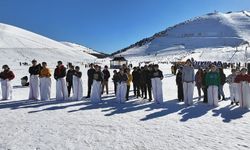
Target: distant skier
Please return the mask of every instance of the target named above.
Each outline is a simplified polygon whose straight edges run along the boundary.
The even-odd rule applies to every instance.
[[[93,81],[90,97],[90,99],[92,103],[97,103],[101,102],[101,97],[102,87],[103,75],[101,71],[101,67],[96,65],[95,68],[95,72],[93,74]]]
[[[182,73],[183,87],[184,99],[184,103],[189,106],[192,105],[193,105],[193,97],[194,85],[195,77],[194,73],[194,69],[192,65],[192,63],[190,59],[189,58],[186,62],[185,66],[183,68]]]
[[[123,69],[120,69],[119,73],[118,74],[118,81],[117,86],[116,101],[119,103],[123,103],[127,100],[126,99],[127,85],[128,77],[126,73],[125,73]]]
[[[181,66],[178,70],[176,77],[177,92],[178,94],[177,93],[178,96],[178,100],[181,102],[183,102],[184,98],[183,97],[183,89],[182,74],[182,68]]]
[[[42,69],[41,69],[39,77],[40,77],[40,92],[41,100],[50,100],[51,92],[51,73],[49,69],[48,67],[47,69],[47,64],[46,62],[42,62]]]
[[[102,84],[102,95],[104,92],[104,88],[106,88],[106,94],[108,94],[109,93],[108,84],[110,76],[110,73],[108,69],[108,66],[105,66],[103,71],[102,72],[104,76],[104,78]]]
[[[90,98],[91,91],[93,82],[93,76],[95,72],[94,66],[95,65],[91,63],[89,66],[91,68],[87,71],[88,79],[88,88],[87,97],[85,98]]]
[[[157,104],[159,104],[163,103],[163,97],[162,86],[163,74],[161,70],[159,70],[159,66],[157,64],[155,65],[154,66],[154,71],[152,71],[152,79],[151,77],[152,88],[154,100]]]
[[[41,64],[37,64],[37,62],[34,58],[34,60],[32,60],[32,65],[29,69],[30,77],[30,86],[29,99],[32,100],[38,100],[39,98],[39,76],[41,69]]]
[[[235,81],[237,84],[238,82],[239,98],[239,102],[241,107],[244,108],[249,109],[250,107],[250,89],[249,85],[250,79],[250,75],[247,74],[247,70],[246,68],[242,68],[240,74],[236,76]]]
[[[81,76],[82,78],[82,72],[80,72],[80,68],[81,67],[77,66],[75,67],[75,71],[73,75],[73,100],[81,100],[83,96],[83,86]]]
[[[235,81],[235,79],[238,73],[237,73],[236,69],[232,69],[231,72],[233,73],[229,75],[226,79],[226,81],[229,85],[230,93],[231,105],[233,105],[235,103],[237,106],[239,102],[238,99],[238,90],[237,92],[238,88],[237,87],[238,85]]]
[[[217,71],[217,67],[214,65],[211,66],[211,71],[206,74],[206,84],[208,87],[207,93],[208,97],[208,104],[212,106],[216,106],[217,108],[218,104],[218,88],[220,84],[221,80],[220,82],[220,76],[218,72]]]
[[[66,78],[68,93],[68,97],[70,97],[72,86],[73,88],[73,76],[75,72],[74,68],[75,67],[71,64],[68,65],[69,70],[67,71]]]
[[[66,83],[65,77],[66,75],[66,69],[63,64],[62,61],[58,61],[58,64],[54,72],[54,77],[56,80],[56,100],[67,100],[68,96],[68,93]]]
[[[12,90],[11,79],[12,81],[15,77],[14,73],[11,71],[8,65],[3,65],[2,67],[3,71],[0,74],[1,87],[2,91],[2,100],[5,100],[12,99]]]

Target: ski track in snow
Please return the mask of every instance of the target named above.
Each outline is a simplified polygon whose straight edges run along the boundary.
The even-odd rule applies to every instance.
[[[81,149],[96,149],[107,150],[114,149],[118,150],[123,149],[149,150],[154,149],[161,150],[198,149],[217,150],[239,149],[246,150],[250,148],[250,128],[249,123],[250,115],[247,111],[234,106],[230,106],[230,101],[223,101],[218,108],[213,108],[201,102],[197,102],[197,92],[195,88],[195,105],[190,107],[185,107],[183,103],[177,102],[176,95],[175,76],[170,75],[170,65],[160,65],[165,75],[163,82],[164,88],[164,104],[159,105],[131,97],[131,100],[124,104],[119,104],[115,103],[113,93],[109,95],[103,95],[104,99],[102,103],[94,105],[87,100],[77,101],[55,101],[54,99],[45,102],[26,100],[28,96],[28,88],[22,88],[18,86],[20,77],[25,75],[28,67],[14,70],[17,76],[13,82],[14,86],[13,93],[13,100],[0,102],[0,149],[21,150],[42,150],[53,149],[51,150],[64,149],[76,150]],[[86,94],[86,68],[83,71],[84,90]],[[52,98],[55,98],[55,84],[53,79],[52,90]],[[224,88],[227,95],[230,95],[227,84]],[[113,85],[110,80],[110,90],[113,90]],[[131,95],[133,89],[131,86]]]

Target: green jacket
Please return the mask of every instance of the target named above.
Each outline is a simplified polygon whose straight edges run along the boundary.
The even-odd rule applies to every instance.
[[[206,86],[219,86],[220,84],[220,80],[221,82],[220,76],[218,72],[210,72],[208,73],[207,73],[205,78],[206,82]]]

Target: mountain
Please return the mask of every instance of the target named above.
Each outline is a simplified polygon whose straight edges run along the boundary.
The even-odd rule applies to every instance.
[[[98,58],[104,58],[108,56],[108,54],[105,54],[101,52],[98,52],[92,49],[79,44],[68,42],[60,42],[63,44],[77,50],[90,54]]]
[[[11,62],[9,61],[15,62],[24,61],[29,62],[33,59],[36,59],[40,61],[46,61],[55,62],[59,60],[66,62],[72,61],[73,62],[83,62],[90,61],[97,58],[85,52],[77,50],[73,48],[56,41],[29,31],[13,26],[1,23],[0,24],[0,58],[1,62]]]
[[[201,50],[202,48],[203,53],[209,52],[213,49],[228,47],[229,49],[236,50],[233,48],[243,45],[247,44],[250,40],[250,12],[246,11],[239,12],[230,12],[224,13],[218,12],[206,14],[206,15],[189,20],[168,28],[165,30],[155,34],[152,37],[146,38],[128,47],[118,51],[111,55],[121,55],[129,57],[141,56],[154,55],[166,55],[185,52],[192,53],[197,50]],[[216,52],[218,56],[218,51],[216,51]]]

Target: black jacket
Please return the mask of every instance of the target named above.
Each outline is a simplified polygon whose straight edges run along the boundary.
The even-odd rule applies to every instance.
[[[82,72],[76,72],[75,70],[74,74],[76,77],[81,78],[82,76]]]
[[[91,68],[87,71],[88,79],[90,81],[92,81],[94,78],[95,69]]]
[[[54,72],[54,77],[56,80],[60,78],[64,78],[66,75],[66,68],[64,66],[58,67],[58,65]]]
[[[133,71],[132,74],[133,80],[132,81],[134,84],[139,83],[140,83],[140,72],[138,71]]]
[[[29,69],[30,76],[31,75],[39,75],[41,70],[42,69],[41,64],[39,64],[35,66],[31,66]]]
[[[118,73],[118,78],[117,76],[118,83],[125,82],[127,82],[128,78],[127,74],[124,73],[123,75],[120,73]]]
[[[73,81],[73,75],[75,74],[75,70],[68,70],[66,76],[66,81],[70,83],[74,82]]]
[[[163,78],[163,74],[161,70],[157,70],[156,72],[155,69],[152,73],[152,78]]]
[[[99,81],[103,81],[103,76],[102,72],[98,71],[100,72],[95,71],[93,75],[93,80]]]
[[[176,84],[178,85],[182,85],[183,84],[182,81],[182,72],[178,71],[177,75],[176,76]]]
[[[107,70],[103,70],[102,72],[104,76],[104,81],[108,81],[110,77],[110,72]]]

